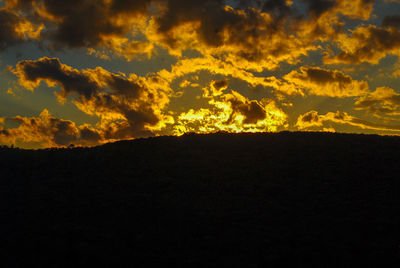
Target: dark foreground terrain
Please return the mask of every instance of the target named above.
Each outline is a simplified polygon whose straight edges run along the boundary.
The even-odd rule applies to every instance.
[[[293,267],[400,267],[400,138],[358,135],[311,133],[281,133],[277,134],[237,135],[222,134],[206,135],[189,135],[182,137],[162,137],[114,143],[95,148],[53,149],[34,151],[4,148],[0,150],[0,232],[2,252],[7,254],[0,261],[1,267],[76,267],[94,265],[101,267],[140,267],[154,265],[158,267],[192,267],[201,265],[208,267],[275,267],[287,264]]]

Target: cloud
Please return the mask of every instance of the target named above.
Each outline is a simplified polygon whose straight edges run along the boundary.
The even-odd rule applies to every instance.
[[[260,101],[254,100],[250,100],[234,90],[227,94],[227,86],[224,82],[218,81],[214,81],[209,88],[204,89],[205,92],[204,97],[209,99],[210,108],[201,108],[197,110],[191,109],[187,112],[181,113],[178,117],[174,126],[174,134],[181,135],[190,132],[203,133],[207,133],[219,131],[224,131],[236,133],[241,132],[253,132],[276,131],[280,127],[287,125],[287,116],[282,110],[278,108],[276,104],[273,100],[264,98]]]
[[[96,130],[87,125],[77,126],[72,121],[55,118],[45,109],[40,115],[39,117],[23,117],[19,116],[13,117],[6,117],[0,118],[0,124],[2,124],[2,130],[0,130],[0,143],[10,143],[14,144],[17,142],[35,142],[40,144],[45,147],[64,146],[68,146],[71,144],[89,146],[97,145],[103,142],[101,134]],[[4,125],[8,122],[12,122],[19,126],[12,128],[5,128]]]
[[[43,44],[52,49],[76,48],[91,49],[98,49],[101,51],[97,55],[106,54],[110,52],[114,53],[116,56],[123,57],[128,60],[145,55],[150,56],[154,45],[148,43],[143,40],[128,38],[136,35],[133,29],[143,27],[147,17],[147,12],[152,2],[158,2],[154,0],[128,1],[113,0],[109,1],[88,0],[84,1],[49,0],[7,0],[6,9],[16,11],[31,21],[39,22],[43,24],[45,29],[39,34]]]
[[[399,109],[400,107],[400,94],[396,93],[394,89],[387,87],[379,87],[374,91],[368,94],[361,97],[357,100],[355,104],[355,108],[359,110],[366,110],[370,112],[375,114],[394,115],[400,115]]]
[[[325,122],[332,122],[338,124],[344,124],[359,128],[364,129],[379,131],[400,132],[400,125],[387,125],[379,123],[370,122],[350,115],[346,112],[337,111],[336,113],[330,112],[324,115],[320,115],[315,111],[311,111],[307,113],[299,116],[297,121],[296,126],[299,130],[309,129],[314,127],[321,128]]]
[[[269,13],[276,19],[280,20],[289,16],[293,13],[292,7],[293,3],[292,1],[284,0],[265,0],[261,5],[261,9],[265,12]],[[242,1],[245,2],[247,1]]]
[[[384,58],[388,55],[393,55],[400,56],[400,29],[395,27],[389,27],[383,28],[372,25],[367,26],[360,26],[351,32],[350,36],[344,34],[340,35],[336,41],[342,51],[336,55],[326,55],[324,58],[324,63],[329,64],[360,64],[365,62],[372,64],[379,64],[380,60]],[[394,20],[385,22],[388,24],[394,24]]]
[[[361,19],[365,20],[369,19],[373,8],[374,0],[304,0],[304,2],[308,3],[308,13],[313,17],[319,17],[323,15],[335,15],[338,13],[349,17],[353,19]]]
[[[320,117],[317,111],[311,110],[313,111],[311,111],[299,116],[297,121],[296,125],[299,129],[303,129],[316,126],[320,128],[323,124],[323,122]]]
[[[135,16],[145,12],[152,1],[126,1],[130,3],[121,3],[121,1],[99,1],[95,0],[79,1],[51,0],[42,1],[38,0],[12,0],[7,2],[9,7],[23,11],[27,14],[32,13],[39,20],[45,21],[47,26],[43,37],[53,40],[58,45],[72,47],[95,47],[103,42],[103,37],[122,36],[128,33],[130,29],[130,25],[133,21],[129,18],[135,18]]]
[[[45,27],[40,34],[41,43],[53,49],[74,48],[82,48],[99,57],[108,58],[110,53],[127,60],[151,57],[157,47],[165,47],[172,55],[181,56],[183,51],[190,49],[199,51],[202,55],[212,55],[243,69],[259,71],[278,68],[281,62],[296,63],[301,56],[308,55],[309,51],[319,49],[315,42],[332,40],[343,25],[343,17],[366,20],[370,18],[373,7],[373,0],[302,0],[308,5],[307,16],[295,9],[292,0],[240,1],[230,1],[231,7],[223,0],[144,0],[140,1],[128,0],[95,0],[77,1],[53,0],[7,0],[7,9],[16,11],[32,21],[39,22]]]
[[[372,5],[367,5],[362,1],[352,1],[344,0],[335,2],[334,7],[321,18],[302,19],[297,13],[295,17],[290,17],[292,1],[264,1],[260,9],[255,8],[241,0],[242,5],[235,9],[224,5],[224,1],[193,1],[185,3],[175,0],[168,3],[157,18],[152,20],[145,35],[151,42],[167,48],[172,54],[179,55],[186,49],[194,49],[205,55],[213,55],[239,68],[261,72],[264,69],[276,69],[281,62],[295,63],[302,55],[307,55],[309,51],[319,49],[313,43],[321,40],[335,33],[339,21],[334,19],[339,14],[356,18],[360,17],[366,20],[372,10]],[[312,1],[315,7],[317,1]]]
[[[168,49],[171,54],[180,55],[185,49],[194,49],[205,55],[214,55],[234,65],[244,69],[261,70],[265,68],[274,69],[278,67],[279,62],[285,61],[292,62],[302,55],[306,55],[308,50],[317,49],[307,40],[300,39],[285,32],[285,22],[278,23],[272,15],[261,10],[250,7],[243,9],[237,9],[224,5],[223,1],[194,1],[186,2],[174,0],[169,2],[159,17],[153,18],[145,34],[150,41]]]
[[[385,16],[383,19],[382,24],[383,27],[389,27],[400,28],[400,15],[393,15],[389,16]]]
[[[19,16],[18,14],[12,11],[8,10],[4,8],[0,8],[0,26],[1,24],[0,33],[0,50],[3,50],[7,48],[16,44],[21,43],[25,41],[30,38],[32,39],[36,39],[42,30],[42,26],[38,26],[33,24],[24,18]]]
[[[216,81],[212,81],[210,87],[203,88],[204,94],[203,96],[206,98],[210,98],[222,95],[228,88],[229,85],[227,80],[220,80]]]
[[[393,72],[392,77],[397,78],[399,78],[400,76],[400,70],[397,70]]]
[[[170,83],[176,79],[192,73],[196,73],[200,71],[207,71],[212,74],[216,74],[228,77],[239,79],[247,83],[252,87],[259,86],[267,88],[271,88],[281,93],[288,95],[295,95],[299,94],[303,96],[303,92],[293,85],[280,80],[274,76],[267,77],[255,76],[253,73],[238,67],[232,64],[215,58],[211,56],[205,56],[207,57],[186,59],[179,60],[176,64],[172,65],[170,71],[163,69],[156,74]]]
[[[82,72],[65,65],[60,62],[58,58],[49,58],[45,57],[35,61],[25,60],[17,63],[16,68],[11,71],[19,77],[19,84],[32,91],[35,87],[38,87],[41,81],[46,81],[51,86],[57,84],[61,85],[62,89],[61,95],[65,97],[70,94],[75,93],[88,99],[99,92],[101,86],[95,79],[89,70]]]
[[[56,92],[59,102],[65,102],[72,96],[72,102],[82,111],[88,114],[97,116],[101,119],[97,125],[92,127],[87,125],[87,129],[82,129],[72,135],[70,141],[77,143],[77,133],[86,140],[94,136],[100,135],[102,142],[141,137],[151,136],[164,128],[168,124],[172,125],[176,134],[193,131],[202,132],[222,130],[233,132],[249,131],[247,132],[275,131],[280,127],[286,124],[286,114],[276,106],[272,99],[250,100],[235,91],[228,93],[228,79],[213,81],[209,87],[204,89],[204,97],[209,99],[210,109],[192,110],[177,116],[175,125],[173,118],[165,113],[171,91],[169,85],[177,74],[165,72],[144,78],[132,74],[128,77],[111,73],[99,67],[92,69],[79,70],[63,64],[56,58],[44,58],[34,60],[21,61],[11,70],[19,79],[19,84],[30,90],[34,91],[43,80],[49,87],[60,87]],[[181,74],[178,69],[172,71]]]
[[[307,16],[300,15],[300,17],[295,17],[292,22],[290,28],[292,33],[306,42],[315,44],[319,43],[325,45],[336,40],[343,34],[345,25],[348,21],[348,18],[352,20],[366,20],[370,19],[373,9],[373,0],[303,0],[309,4],[308,7]],[[323,46],[315,46],[319,49],[323,49]]]
[[[237,9],[221,5],[221,1],[192,1],[188,4],[178,4],[179,1],[169,1],[175,5],[168,5],[165,12],[154,22],[157,30],[147,34],[148,39],[153,40],[179,53],[186,49],[194,49],[199,51],[204,55],[215,55],[237,67],[249,70],[261,71],[265,69],[276,69],[281,62],[295,63],[302,55],[308,55],[309,51],[319,49],[314,43],[318,41],[326,41],[335,36],[343,23],[339,21],[339,16],[345,16],[355,19],[368,20],[373,9],[373,1],[367,0],[313,1],[308,1],[310,18],[301,16],[291,8],[292,1],[264,1],[260,9],[249,7]]]
[[[19,77],[19,84],[32,91],[43,81],[52,87],[61,86],[61,91],[56,94],[60,102],[66,101],[68,96],[74,96],[73,103],[82,111],[88,114],[98,116],[101,120],[100,128],[105,132],[106,139],[118,139],[131,138],[154,135],[153,130],[159,129],[172,119],[168,116],[163,114],[163,110],[169,102],[168,94],[170,89],[160,82],[161,78],[155,77],[142,78],[132,74],[128,77],[108,72],[100,67],[94,69],[78,70],[63,64],[56,58],[44,58],[34,61],[26,60],[18,63],[12,72]]]
[[[333,0],[304,0],[304,2],[308,3],[309,7],[309,13],[314,16],[319,16],[325,12],[332,9],[334,7],[335,7],[337,1]]]
[[[313,95],[336,97],[349,97],[362,95],[368,91],[368,82],[353,80],[350,76],[336,70],[329,70],[316,67],[301,67],[300,71],[294,71],[284,76],[284,79],[293,84],[297,87],[302,88],[308,91],[308,94]]]

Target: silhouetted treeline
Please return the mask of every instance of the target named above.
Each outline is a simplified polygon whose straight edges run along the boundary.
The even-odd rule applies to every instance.
[[[161,137],[124,141],[93,148],[30,150],[0,148],[0,209],[1,213],[0,232],[7,253],[3,267],[73,267],[95,265],[111,267],[159,266],[184,267],[201,266],[212,267],[272,267],[283,265],[297,267],[400,267],[400,137],[320,133],[295,133],[283,132],[274,134],[240,134],[186,135],[182,137]]]

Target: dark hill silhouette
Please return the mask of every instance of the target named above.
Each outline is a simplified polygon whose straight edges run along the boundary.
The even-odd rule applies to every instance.
[[[399,267],[400,254],[400,179],[400,138],[383,136],[318,133],[295,133],[284,132],[275,134],[234,134],[186,135],[182,137],[162,137],[124,141],[93,148],[48,149],[35,151],[5,148],[0,149],[0,199],[1,218],[0,232],[6,255],[2,267],[74,267],[94,265],[112,267],[140,267],[152,265],[179,267],[205,266],[210,267],[273,267],[286,264],[292,267]]]

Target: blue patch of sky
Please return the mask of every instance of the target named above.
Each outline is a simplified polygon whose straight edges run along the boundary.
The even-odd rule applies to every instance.
[[[370,22],[375,25],[381,26],[382,19],[386,16],[391,15],[400,15],[400,2],[386,2],[383,0],[377,0],[375,3],[374,8],[374,12],[372,13],[376,16],[373,16]]]

